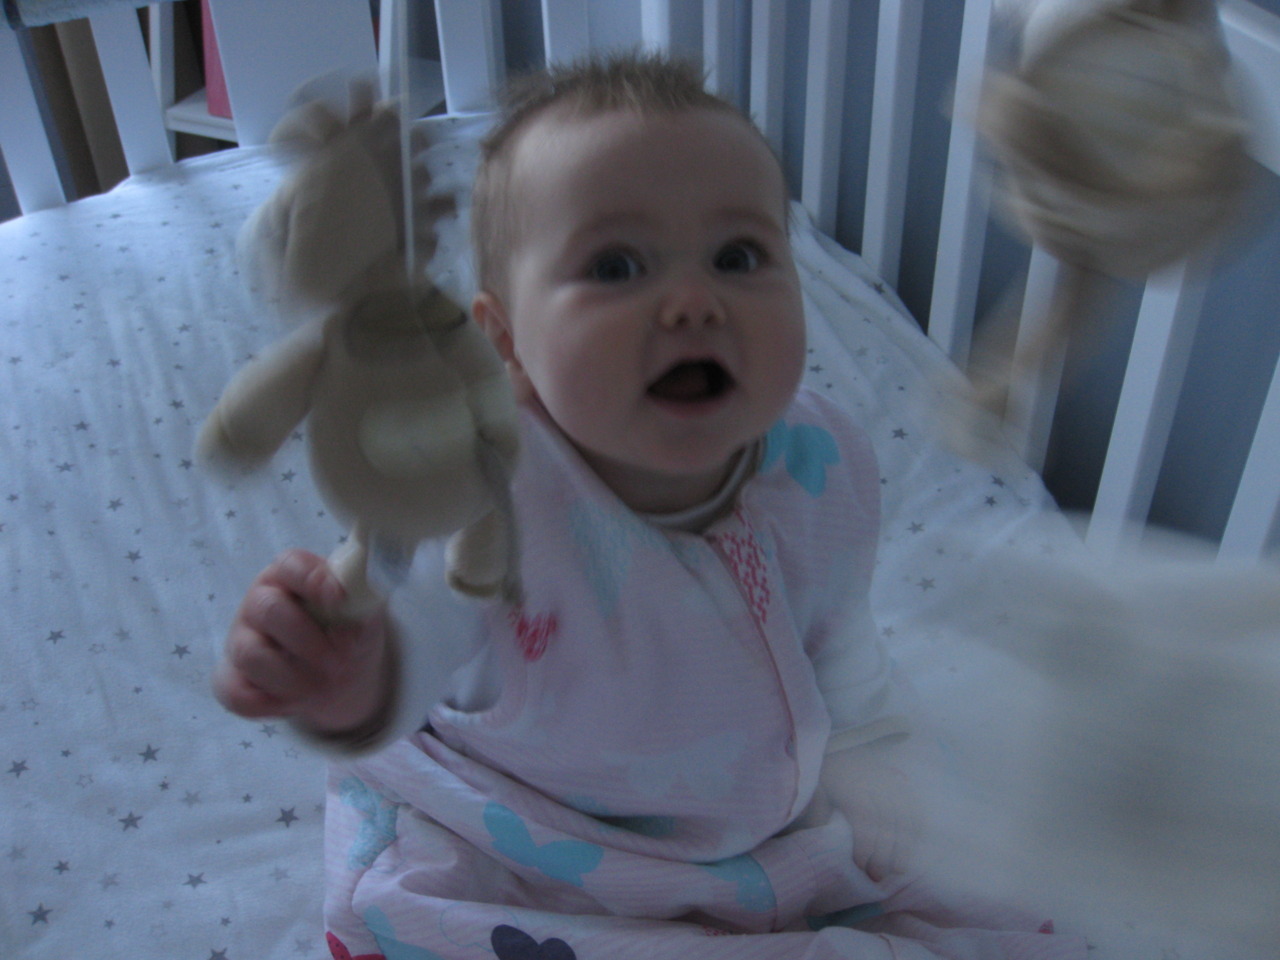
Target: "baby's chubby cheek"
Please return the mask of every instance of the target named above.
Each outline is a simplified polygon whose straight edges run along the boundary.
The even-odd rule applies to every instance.
[[[769,393],[779,398],[784,408],[788,405],[801,384],[806,358],[807,344],[803,326],[800,329],[782,339],[768,355],[765,360],[765,369],[760,372]]]

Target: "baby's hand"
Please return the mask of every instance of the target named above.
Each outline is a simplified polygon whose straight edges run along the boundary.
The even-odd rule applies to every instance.
[[[389,666],[385,622],[380,613],[360,622],[339,621],[326,616],[340,610],[346,592],[323,558],[298,550],[284,553],[265,569],[248,589],[229,631],[222,660],[216,672],[213,685],[216,697],[230,711],[246,718],[287,717],[320,734],[338,734],[363,727],[375,718],[390,697]]]
[[[921,811],[912,791],[909,780],[901,771],[864,747],[851,749],[827,755],[820,780],[829,801],[844,813],[853,830],[855,862],[875,883],[910,872],[915,844],[922,832]]]

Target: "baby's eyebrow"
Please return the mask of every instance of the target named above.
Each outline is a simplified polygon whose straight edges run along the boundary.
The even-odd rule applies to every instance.
[[[626,209],[603,213],[576,227],[568,236],[568,246],[575,247],[590,244],[599,238],[615,239],[618,234],[652,227],[655,223],[654,217],[643,209]],[[732,230],[741,229],[786,237],[788,232],[787,221],[755,207],[734,205],[715,209],[709,212],[705,219],[707,228],[722,228],[726,226]]]
[[[710,219],[714,222],[722,222],[731,224],[744,223],[765,231],[786,234],[786,220],[763,212],[755,208],[745,207],[731,207],[715,210]]]
[[[619,211],[599,215],[573,229],[568,238],[569,245],[574,246],[590,242],[600,235],[612,234],[641,227],[652,220],[641,211]]]

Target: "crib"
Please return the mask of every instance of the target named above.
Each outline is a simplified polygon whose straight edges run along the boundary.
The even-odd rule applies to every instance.
[[[1053,357],[1028,381],[998,444],[967,458],[937,431],[937,409],[955,401],[980,319],[1005,290],[1014,290],[1025,345],[1048,312],[1062,266],[993,220],[993,172],[971,114],[987,62],[999,56],[1001,6],[993,1],[806,0],[436,0],[435,5],[361,0],[208,0],[231,105],[229,149],[175,162],[171,4],[51,3],[6,2],[15,29],[0,25],[0,147],[21,215],[0,225],[0,539],[5,557],[0,683],[0,943],[6,956],[295,960],[328,956],[319,921],[323,760],[280,723],[248,723],[226,715],[207,692],[215,655],[244,586],[286,545],[328,553],[343,535],[309,485],[302,443],[291,442],[261,479],[230,482],[203,474],[191,455],[195,432],[233,370],[281,330],[236,269],[235,234],[282,176],[267,137],[300,84],[327,72],[374,75],[388,94],[407,91],[427,140],[427,165],[464,208],[477,140],[501,77],[532,63],[641,44],[702,58],[711,88],[747,109],[782,159],[794,196],[793,238],[810,320],[807,383],[855,411],[872,438],[883,474],[883,535],[872,605],[887,644],[922,691],[953,700],[982,680],[981,665],[937,626],[962,599],[968,619],[998,630],[1000,601],[964,595],[985,549],[1016,542],[1042,552],[1077,543],[1105,558],[1129,544],[1149,521],[1178,524],[1178,498],[1161,493],[1170,472],[1197,470],[1190,497],[1221,502],[1207,532],[1221,563],[1271,563],[1280,493],[1280,329],[1274,178],[1280,163],[1280,7],[1234,0],[1218,4],[1225,38],[1252,101],[1252,151],[1261,172],[1250,236],[1163,270],[1126,294],[1132,315],[1108,318],[1109,369],[1090,352]],[[129,176],[108,192],[78,198],[65,184],[65,145],[51,119],[28,26],[42,17],[87,17]],[[1201,956],[1180,931],[1117,907],[1108,917],[1059,919],[1085,926],[1099,960],[1163,960]],[[1176,435],[1189,407],[1208,407],[1232,444],[1188,455]],[[437,255],[442,284],[465,297],[471,281],[461,226]],[[1100,464],[1074,515],[1060,510],[1045,481],[1091,470]],[[1074,452],[1080,419],[1112,422],[1104,451]],[[1242,340],[1253,381],[1221,353],[1225,335]],[[1103,413],[1072,394],[1105,378]],[[1247,279],[1254,295],[1230,302],[1220,292]]]

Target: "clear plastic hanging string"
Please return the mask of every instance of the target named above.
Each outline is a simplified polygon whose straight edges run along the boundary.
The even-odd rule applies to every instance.
[[[394,35],[400,136],[400,157],[403,191],[403,221],[406,269],[411,289],[417,284],[414,218],[414,200],[411,139],[410,135],[412,122],[410,78],[409,33],[410,21],[408,0],[393,0],[395,23]]]

